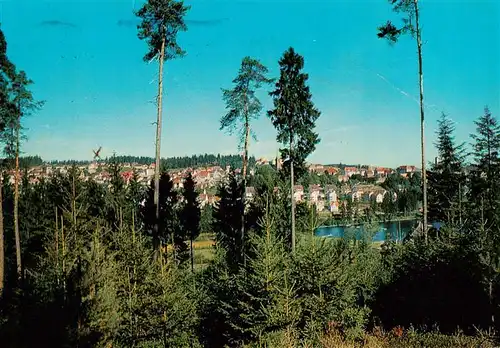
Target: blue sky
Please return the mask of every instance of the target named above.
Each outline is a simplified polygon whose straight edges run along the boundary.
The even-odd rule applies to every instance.
[[[166,63],[162,157],[206,153],[236,153],[238,140],[219,131],[219,120],[225,111],[220,89],[230,87],[243,57],[247,55],[260,59],[269,69],[273,77],[278,75],[278,59],[290,45],[305,57],[305,70],[310,76],[309,84],[316,105],[322,113],[316,125],[322,141],[309,161],[326,163],[347,162],[394,166],[419,163],[419,121],[416,46],[409,37],[392,47],[376,37],[376,27],[388,19],[399,21],[386,0],[193,0],[185,2],[193,6],[186,19],[194,21],[187,32],[179,35],[179,43],[188,53],[186,57]],[[140,5],[140,0],[0,0],[0,22],[7,39],[9,58],[35,81],[33,90],[37,98],[46,101],[43,110],[25,120],[28,140],[23,146],[26,154],[39,154],[45,159],[92,159],[92,149],[102,145],[104,154],[154,155],[155,107],[150,101],[155,98],[157,65],[142,62],[147,45],[138,39],[134,26],[118,26],[117,21],[134,19],[132,10]],[[500,117],[500,0],[421,0],[424,43],[424,88],[427,107],[427,152],[429,160],[436,154],[432,146],[437,119],[444,110],[456,123],[458,140],[467,141],[474,130],[473,120],[482,114],[486,104],[495,115]],[[252,155],[270,157],[276,155],[275,131],[264,113],[254,126],[259,142],[251,142]],[[263,91],[262,100],[267,110],[272,104]]]

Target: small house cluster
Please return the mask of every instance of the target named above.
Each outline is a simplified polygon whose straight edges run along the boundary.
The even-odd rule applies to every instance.
[[[363,184],[355,185],[351,188],[346,185],[341,186],[333,185],[327,185],[323,186],[317,184],[309,186],[308,190],[304,190],[303,185],[295,185],[293,195],[296,203],[306,202],[310,205],[315,205],[318,212],[327,210],[334,214],[339,213],[342,199],[365,203],[369,203],[373,202],[377,204],[381,204],[389,192],[380,186]],[[248,187],[246,190],[246,199],[250,201],[254,198],[256,193],[254,187]],[[397,195],[395,192],[392,198],[393,201],[397,199]]]

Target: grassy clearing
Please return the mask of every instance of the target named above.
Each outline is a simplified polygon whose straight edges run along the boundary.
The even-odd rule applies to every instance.
[[[198,241],[204,241],[208,240],[213,241],[215,238],[215,234],[213,233],[202,233],[195,239],[196,243]]]
[[[362,337],[354,341],[345,338],[341,333],[337,332],[331,331],[320,338],[319,344],[313,345],[300,342],[295,338],[293,333],[283,332],[279,333],[265,342],[264,346],[270,348],[294,348],[298,347],[309,348],[359,348],[363,347],[370,348],[414,348],[429,347],[452,348],[492,348],[497,346],[492,338],[480,332],[475,336],[467,336],[460,333],[453,335],[447,335],[436,332],[426,333],[421,333],[410,330],[406,331],[398,327],[389,332],[373,332]],[[262,344],[251,344],[246,347],[262,347]]]

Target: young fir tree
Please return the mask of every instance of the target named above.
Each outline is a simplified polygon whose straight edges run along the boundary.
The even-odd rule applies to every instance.
[[[131,221],[130,205],[133,203],[127,200],[127,190],[126,183],[122,175],[123,166],[114,154],[109,161],[107,167],[110,174],[110,185],[106,197],[107,219],[110,228],[115,231],[124,228],[124,224]]]
[[[138,27],[138,37],[142,40],[146,40],[148,44],[148,51],[144,57],[144,61],[151,61],[157,57],[159,63],[157,105],[156,138],[156,146],[155,175],[154,180],[156,189],[154,192],[155,220],[153,227],[153,248],[157,259],[160,245],[159,237],[160,233],[159,229],[160,209],[159,197],[161,156],[160,152],[162,119],[163,75],[163,69],[164,61],[170,60],[178,57],[182,57],[185,53],[180,47],[177,42],[177,35],[179,31],[186,31],[187,27],[184,21],[184,17],[189,9],[189,7],[184,5],[183,1],[169,0],[148,0],[135,14],[142,20]]]
[[[201,209],[200,224],[200,232],[206,233],[210,233],[214,231],[212,231],[213,217],[213,206],[208,204],[200,208]]]
[[[191,270],[194,271],[194,256],[193,241],[200,235],[200,225],[201,213],[198,200],[198,194],[195,188],[195,183],[190,172],[184,181],[182,194],[183,198],[183,206],[180,214],[181,220],[181,224],[186,233],[189,237],[190,243],[190,252]]]
[[[231,89],[222,89],[223,93],[223,97],[228,111],[220,120],[220,130],[228,130],[231,134],[237,132],[240,139],[240,147],[243,143],[243,160],[242,177],[243,181],[242,200],[245,207],[246,188],[247,184],[248,156],[250,136],[252,132],[250,124],[252,120],[258,118],[262,110],[262,105],[256,94],[257,90],[264,84],[269,84],[273,81],[265,76],[269,71],[261,62],[250,57],[244,57],[238,75],[233,81],[234,87]],[[245,209],[241,218],[241,240],[245,241]],[[244,245],[242,245],[242,252],[244,255]]]
[[[472,228],[476,228],[476,242],[480,259],[485,266],[485,270],[482,275],[487,286],[491,306],[494,307],[495,295],[494,286],[500,273],[500,252],[498,248],[500,244],[500,181],[498,174],[500,167],[500,125],[497,120],[486,107],[482,116],[476,122],[476,133],[470,136],[474,140],[473,151],[474,168],[471,174],[469,196],[471,212]],[[495,325],[495,315],[491,313],[491,326]]]
[[[129,209],[130,209],[129,214],[126,214],[131,216],[131,222],[133,231],[140,227],[138,219],[139,207],[141,202],[144,197],[144,190],[139,181],[139,177],[138,172],[134,169],[129,185],[127,189],[126,195]]]
[[[172,181],[168,173],[162,173],[159,187],[160,197],[160,207],[159,224],[161,233],[159,236],[161,245],[166,247],[170,243],[172,246],[172,260],[179,261],[178,257],[185,251],[186,247],[184,240],[180,234],[178,212],[178,193],[174,190]],[[154,193],[156,188],[153,180],[146,196],[145,205],[140,209],[146,234],[154,236],[155,223],[156,219]]]
[[[443,113],[438,123],[437,138],[436,146],[438,154],[438,161],[433,165],[428,173],[429,187],[429,199],[428,216],[431,221],[449,222],[454,223],[450,219],[451,215],[459,216],[460,214],[463,188],[465,182],[463,172],[463,144],[456,145],[454,137],[454,126],[452,121]]]
[[[239,297],[238,307],[236,311],[240,314],[239,322],[234,323],[236,327],[244,333],[249,334],[249,338],[256,340],[259,344],[263,344],[267,338],[277,332],[287,330],[293,330],[295,325],[300,319],[300,303],[297,299],[294,281],[291,276],[290,262],[289,255],[286,251],[283,241],[277,238],[274,229],[275,225],[271,210],[272,200],[266,195],[267,200],[264,215],[259,224],[260,233],[251,235],[253,249],[247,266],[247,270],[238,274],[236,281]]]
[[[222,248],[225,252],[226,263],[229,269],[235,272],[239,269],[243,262],[242,246],[243,242],[241,239],[240,226],[241,221],[240,218],[243,212],[242,195],[242,187],[236,180],[234,173],[231,173],[227,179],[220,186],[218,190],[219,201],[213,210],[213,227],[215,234],[215,242],[217,248]]]
[[[390,20],[384,25],[379,27],[377,37],[386,39],[391,43],[396,43],[401,35],[409,34],[415,39],[417,47],[418,68],[419,80],[419,94],[420,114],[421,156],[422,176],[423,210],[423,229],[425,238],[427,238],[427,179],[426,172],[424,118],[424,104],[423,81],[423,65],[422,44],[419,7],[418,0],[389,0],[390,4],[393,5],[393,11],[397,13],[403,13],[406,17],[403,18],[403,26],[398,29]]]
[[[270,93],[273,100],[274,109],[267,112],[277,131],[277,141],[288,146],[280,150],[282,158],[286,159],[284,165],[289,171],[291,196],[291,238],[292,250],[295,250],[295,213],[294,186],[295,178],[294,169],[300,168],[299,175],[304,171],[305,160],[314,150],[319,141],[318,134],[314,132],[315,123],[320,114],[311,100],[312,96],[307,85],[308,75],[302,71],[304,64],[304,59],[290,47],[283,55],[279,62],[280,68],[280,77],[275,86],[275,90]]]
[[[87,212],[90,217],[97,218],[101,218],[105,216],[105,210],[107,207],[107,202],[106,200],[107,196],[107,192],[106,187],[96,182],[94,179],[90,178],[90,179],[84,182],[84,189],[85,195],[84,199],[87,204]]]
[[[190,289],[192,284],[187,273],[174,265],[167,266],[163,263],[152,263],[149,242],[145,236],[132,233],[132,239],[129,230],[118,234],[120,252],[117,256],[121,276],[119,285],[120,303],[120,312],[122,316],[120,331],[116,341],[116,346],[159,347],[198,347],[195,335],[195,330],[199,320],[196,309],[197,302]]]
[[[475,169],[472,174],[470,196],[471,194],[471,201],[479,205],[479,198],[483,197],[486,209],[485,214],[486,220],[493,224],[497,222],[496,211],[498,209],[499,181],[497,173],[500,166],[499,151],[500,153],[500,125],[496,117],[491,114],[488,108],[485,108],[484,113],[476,122],[476,134],[472,134],[471,137],[474,141],[473,146],[473,153]],[[481,210],[478,207],[477,211]]]

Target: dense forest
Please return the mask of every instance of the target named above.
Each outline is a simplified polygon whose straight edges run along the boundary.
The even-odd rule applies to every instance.
[[[22,272],[18,275],[13,220],[14,191],[5,175],[2,188],[5,261],[0,333],[2,341],[13,347],[49,346],[200,346],[215,347],[265,344],[274,347],[310,345],[314,346],[337,347],[345,341],[402,346],[475,346],[493,339],[485,330],[496,329],[498,278],[496,274],[496,221],[499,208],[495,194],[500,188],[494,177],[479,174],[500,163],[498,156],[489,158],[486,148],[500,148],[500,130],[494,117],[487,112],[477,120],[477,130],[473,137],[475,170],[465,176],[460,169],[466,164],[448,132],[437,145],[442,161],[430,169],[430,219],[444,222],[440,229],[430,228],[427,243],[418,229],[399,244],[388,239],[379,249],[372,246],[370,232],[360,238],[321,239],[312,235],[320,220],[313,209],[302,204],[297,207],[297,243],[295,251],[291,252],[288,190],[286,175],[271,168],[257,171],[252,183],[258,192],[256,200],[246,203],[246,240],[240,240],[240,216],[244,210],[241,201],[242,181],[232,174],[219,187],[220,202],[213,208],[200,210],[192,180],[188,177],[182,190],[175,191],[168,174],[162,174],[160,182],[161,227],[160,232],[161,258],[152,263],[153,187],[144,190],[134,180],[126,187],[120,175],[120,164],[111,164],[112,184],[109,188],[90,181],[82,182],[77,168],[35,185],[21,183],[19,202]],[[215,243],[212,259],[206,260],[191,245],[209,232],[213,232]],[[452,125],[444,118],[440,131]],[[369,221],[363,221],[368,231],[374,230]],[[449,197],[448,187],[462,188],[450,191],[456,195]],[[282,194],[274,194],[276,185]],[[463,333],[453,335],[459,328]]]
[[[365,225],[361,234],[351,229],[342,238],[321,238],[314,235],[322,221],[314,206],[294,202],[294,184],[321,180],[307,172],[306,160],[320,142],[314,127],[321,113],[313,103],[303,57],[292,48],[286,49],[278,62],[279,77],[270,79],[267,68],[254,58],[245,57],[231,87],[221,91],[228,112],[221,117],[221,129],[240,137],[243,156],[197,156],[173,159],[160,170],[159,165],[150,186],[140,186],[135,175],[127,186],[121,177],[122,163],[142,160],[126,156],[106,164],[111,177],[109,186],[83,179],[77,166],[34,184],[21,175],[22,119],[44,106],[32,96],[29,77],[9,60],[6,39],[0,30],[0,132],[6,160],[2,162],[0,193],[0,342],[7,347],[449,347],[492,347],[498,344],[500,232],[500,124],[487,108],[478,113],[470,140],[471,154],[455,138],[454,123],[443,113],[438,125],[436,146],[439,161],[428,164],[422,147],[423,173],[404,180],[395,174],[383,183],[385,189],[399,195],[398,201],[387,200],[383,213],[421,208],[420,224],[400,242],[389,239],[377,246],[371,239],[380,226],[370,218],[356,220]],[[176,40],[176,34],[187,29],[183,18],[189,9],[181,0],[148,0],[138,11],[138,37],[148,43],[144,61],[157,59],[161,76],[163,63],[183,53]],[[252,122],[264,111],[256,91],[270,85],[271,108],[267,111],[281,146],[282,169],[262,165],[252,177],[246,171],[255,161],[248,153],[253,131]],[[175,188],[166,168],[210,164],[242,166],[241,173],[230,173],[217,187],[218,202],[201,208],[193,177],[187,176],[181,189]],[[417,1],[391,1],[398,13],[406,13],[411,19],[400,29],[389,22],[379,29],[379,37],[396,42],[399,35],[413,33],[421,59]],[[162,79],[160,75],[156,141],[156,163],[160,163]],[[354,200],[341,199],[345,224],[357,219]],[[247,199],[245,193],[249,184],[255,188],[254,198]],[[35,164],[41,159],[34,156],[26,161]],[[424,119],[421,107],[422,132]]]

